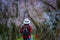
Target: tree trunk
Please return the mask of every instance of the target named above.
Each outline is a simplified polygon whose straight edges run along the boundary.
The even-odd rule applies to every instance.
[[[12,32],[12,39],[10,40],[16,40],[16,28],[15,24],[11,24],[13,25]]]

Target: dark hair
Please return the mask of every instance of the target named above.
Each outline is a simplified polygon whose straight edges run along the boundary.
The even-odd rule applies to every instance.
[[[23,24],[26,25],[30,25],[28,24]]]

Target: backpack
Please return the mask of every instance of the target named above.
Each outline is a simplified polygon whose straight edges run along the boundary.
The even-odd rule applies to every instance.
[[[29,29],[30,31],[29,26],[30,25],[25,25],[23,28],[23,34],[24,36],[28,36],[30,34]]]

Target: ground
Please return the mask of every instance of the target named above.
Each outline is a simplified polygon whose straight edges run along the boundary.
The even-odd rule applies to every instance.
[[[31,40],[35,40],[34,35],[31,35]],[[17,40],[23,40],[22,37],[21,38],[17,38]]]

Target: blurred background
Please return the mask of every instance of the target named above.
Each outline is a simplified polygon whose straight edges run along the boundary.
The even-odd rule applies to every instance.
[[[0,0],[0,40],[22,40],[22,36],[20,32],[20,29],[23,24],[23,20],[26,18],[29,18],[31,22],[31,24],[30,24],[32,27],[33,31],[31,35],[31,39],[34,40],[60,40],[60,0]]]

